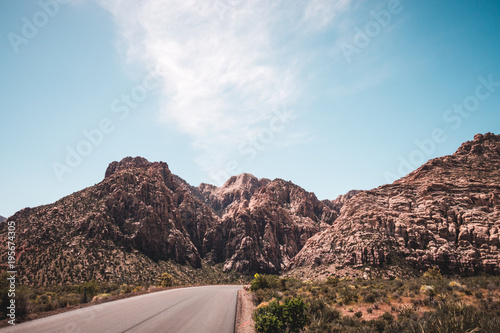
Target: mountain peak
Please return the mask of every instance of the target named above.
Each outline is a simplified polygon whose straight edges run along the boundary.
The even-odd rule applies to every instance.
[[[225,183],[221,188],[223,189],[227,189],[240,188],[250,186],[259,187],[264,185],[269,182],[269,180],[263,179],[259,180],[258,178],[251,174],[247,173],[242,173],[242,174],[235,176],[231,176]]]
[[[462,144],[460,148],[455,152],[454,156],[462,156],[466,155],[471,156],[480,156],[482,155],[486,157],[496,157],[500,156],[500,135],[496,135],[489,132],[485,134],[475,134],[473,141],[468,141]]]
[[[152,165],[148,160],[142,157],[129,157],[131,156],[123,158],[121,161],[115,161],[109,164],[106,170],[105,174],[105,178],[107,178],[119,171],[127,169],[136,168],[141,168],[148,167]]]

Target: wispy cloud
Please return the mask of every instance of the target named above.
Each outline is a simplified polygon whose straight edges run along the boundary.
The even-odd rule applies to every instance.
[[[303,20],[306,26],[316,30],[321,30],[327,27],[336,18],[337,14],[341,13],[347,10],[352,0],[340,0],[336,1],[322,0],[312,0],[308,1],[304,11]]]
[[[122,45],[131,61],[139,61],[158,70],[163,81],[163,100],[160,115],[162,121],[175,125],[179,130],[192,138],[193,146],[207,154],[223,160],[226,151],[234,150],[239,139],[247,137],[270,118],[276,109],[285,107],[291,109],[302,88],[300,80],[301,61],[286,46],[291,36],[315,33],[332,23],[338,13],[347,10],[350,0],[328,1],[324,0],[284,2],[273,2],[257,0],[243,0],[234,8],[226,6],[224,16],[218,14],[222,0],[207,1],[191,0],[147,0],[141,1],[103,0],[101,5],[113,15],[119,30]],[[290,132],[290,143],[297,141],[296,135]]]

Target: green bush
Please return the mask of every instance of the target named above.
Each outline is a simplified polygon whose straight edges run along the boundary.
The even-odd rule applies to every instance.
[[[261,274],[255,273],[254,278],[251,282],[251,288],[250,286],[251,291],[255,291],[261,289],[263,289],[278,288],[281,284],[278,276]]]
[[[301,298],[293,298],[285,301],[283,305],[280,305],[278,301],[273,301],[268,305],[257,309],[254,315],[256,332],[263,333],[299,332],[308,324],[309,319],[305,312],[307,307]]]
[[[93,280],[84,282],[84,283],[79,285],[77,289],[78,293],[82,294],[82,298],[83,302],[87,302],[91,300],[93,296],[95,296],[99,291],[100,290],[98,282],[94,279]]]

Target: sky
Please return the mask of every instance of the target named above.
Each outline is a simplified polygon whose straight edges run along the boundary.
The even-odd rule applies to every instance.
[[[275,1],[253,0],[153,0],[135,1],[113,0],[1,1],[0,6],[0,215],[7,217],[23,208],[52,203],[62,197],[102,181],[108,163],[130,156],[142,156],[151,161],[166,161],[171,171],[196,186],[203,182],[222,185],[229,176],[247,172],[259,177],[288,179],[323,199],[332,199],[352,189],[368,190],[396,180],[433,158],[453,153],[464,142],[472,139],[476,133],[500,133],[500,2],[493,0],[476,1],[346,0]]]

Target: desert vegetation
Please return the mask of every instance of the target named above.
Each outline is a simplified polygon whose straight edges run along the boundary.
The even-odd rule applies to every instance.
[[[484,275],[463,278],[455,277],[443,277],[438,269],[431,269],[421,277],[406,280],[394,279],[355,279],[330,277],[322,281],[305,281],[269,275],[256,275],[250,285],[256,307],[254,314],[257,332],[297,332],[303,328],[308,332],[413,332],[500,332],[500,277]],[[290,323],[284,314],[291,305],[295,305],[292,312],[297,313],[295,317],[301,319],[296,323]]]

